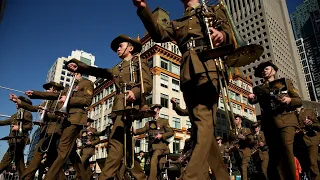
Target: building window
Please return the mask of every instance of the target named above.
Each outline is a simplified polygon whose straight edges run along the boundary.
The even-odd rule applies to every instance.
[[[100,118],[98,118],[97,121],[97,125],[96,129],[98,129],[99,131],[100,127]]]
[[[243,99],[243,103],[246,104],[248,104],[248,98],[244,97],[241,99]]]
[[[104,125],[105,127],[108,123],[107,115],[104,115]]]
[[[152,104],[152,94],[150,94],[150,95],[146,97],[146,101],[149,106],[153,105]]]
[[[169,116],[164,114],[160,114],[160,116],[161,118],[169,120]]]
[[[63,81],[64,81],[64,76],[61,76],[60,80]]]
[[[136,123],[136,127],[135,128],[137,129],[142,128],[142,120],[137,120]]]
[[[180,88],[179,90],[180,84],[179,86],[179,81],[175,79],[172,79],[172,90],[176,92],[179,92]]]
[[[162,106],[166,108],[168,108],[169,96],[161,93],[160,96],[160,101]]]
[[[172,64],[172,73],[179,75],[180,75],[180,69],[178,65]]]
[[[235,93],[231,91],[229,91],[229,94],[230,98],[235,100]]]
[[[160,80],[161,78],[160,84],[162,87],[167,88],[168,88],[168,85],[169,77],[163,74],[160,74]]]
[[[161,68],[168,70],[169,70],[169,61],[164,59],[164,58],[161,57]]]
[[[174,139],[173,144],[173,153],[178,154],[180,150],[180,140],[178,139]]]
[[[181,125],[180,118],[173,117],[173,126],[174,128],[181,129]]]
[[[187,119],[186,122],[186,128],[191,128],[191,124],[190,119]]]
[[[68,78],[67,77],[66,82],[70,82],[70,78]]]
[[[152,68],[153,66],[153,59],[152,57],[149,61],[148,59],[148,64],[149,68]]]

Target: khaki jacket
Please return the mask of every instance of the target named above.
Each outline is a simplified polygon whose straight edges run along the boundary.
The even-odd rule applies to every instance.
[[[165,141],[174,135],[173,129],[170,126],[168,120],[161,118],[160,118],[156,120],[157,128],[154,130],[150,129],[149,124],[149,122],[147,122],[143,128],[137,129],[135,135],[139,135],[141,134],[148,133],[149,139],[149,145],[148,145],[150,150],[158,150],[156,149],[166,150],[167,153],[169,153],[168,143],[169,142]],[[154,139],[155,136],[160,133],[161,135],[162,133],[162,137],[159,141],[159,139]]]
[[[291,101],[289,105],[285,105],[280,109],[276,111],[272,111],[269,101],[270,103],[270,89],[268,83],[265,83],[262,85],[254,87],[253,91],[256,96],[255,100],[251,101],[248,101],[252,104],[259,103],[262,110],[262,114],[263,118],[261,122],[262,128],[270,127],[281,128],[293,126],[298,128],[299,126],[298,120],[295,113],[296,108],[301,107],[302,105],[302,101],[294,87],[291,80],[287,79],[286,78],[286,82],[288,90],[288,95],[291,99]]]
[[[53,113],[55,109],[54,108],[57,102],[57,100],[48,100],[47,109],[47,111],[44,117],[44,124],[41,125],[41,131],[40,129],[41,136],[44,136],[46,132],[49,135],[53,135],[51,134],[55,133],[61,136],[62,128],[61,124],[56,121],[60,120],[58,116],[57,116]],[[19,108],[20,107],[27,110],[32,112],[36,112],[39,110],[39,106],[33,106],[29,104],[22,101],[21,100],[21,104],[19,104]],[[61,103],[58,103],[56,108],[58,111],[61,107]],[[46,102],[44,102],[40,105],[43,107],[45,107]]]
[[[81,130],[80,133],[80,137],[81,139],[84,135],[89,137],[86,138],[91,142],[91,145],[84,147],[81,152],[82,155],[95,155],[95,145],[99,144],[99,140],[100,141],[99,137],[93,136],[89,136],[85,133],[83,132],[87,132],[90,131],[94,133],[97,132],[96,128],[94,128],[90,127],[89,129]]]
[[[93,93],[94,87],[93,83],[89,80],[88,80],[81,78],[74,86],[73,92],[67,107],[68,117],[67,119],[69,123],[77,125],[86,125],[87,121],[87,116],[85,108],[90,106],[93,98]],[[54,100],[58,98],[60,93],[47,92],[33,91],[33,95],[29,98],[36,99],[43,99]],[[62,95],[66,95],[69,89],[69,87],[67,87],[63,90]]]
[[[27,122],[23,122],[22,127],[22,129],[24,136],[22,139],[9,139],[8,142],[9,144],[13,144],[16,142],[18,143],[23,142],[27,144],[31,143],[30,142],[29,135],[29,131],[33,130],[32,129],[32,115],[29,111],[25,110],[23,110],[23,120]],[[14,114],[9,118],[10,119],[0,121],[0,126],[11,125],[18,125],[19,121],[19,114],[18,112]],[[16,132],[11,131],[11,126],[9,136],[12,137],[16,136]]]
[[[179,19],[171,21],[165,24],[160,24],[161,19],[159,21],[154,18],[149,8],[138,8],[137,13],[144,25],[152,39],[156,42],[161,43],[171,41],[175,41],[181,50],[186,43],[190,41],[191,37],[195,39],[203,39],[208,37],[204,32],[204,29],[200,25],[201,19],[199,19],[201,11],[201,6],[195,8],[188,8],[185,12],[183,16]],[[217,70],[214,60],[202,61],[201,60],[196,51],[192,50],[190,51],[182,52],[182,58],[180,70],[181,74],[180,78],[181,82],[181,86],[183,90],[183,84],[194,78],[196,74],[200,74],[206,72],[216,72]],[[220,45],[229,44],[233,44],[232,32],[226,16],[226,12],[218,6],[209,6],[208,10],[215,13],[216,17],[224,22],[219,29],[224,35],[224,43]],[[210,73],[211,78],[216,78],[219,76],[215,73]]]
[[[264,133],[261,131],[260,130],[259,134],[254,134],[256,133],[252,134],[252,135],[254,139],[255,147],[257,147],[256,151],[257,150],[258,152],[256,153],[258,153],[261,160],[264,160],[268,159],[268,148],[266,144]],[[259,144],[259,142],[263,142],[264,144],[264,145],[262,148]]]
[[[306,130],[312,132],[307,132],[303,137],[304,140],[307,146],[317,145],[319,144],[317,134],[315,130],[314,126],[319,123],[316,117],[316,115],[312,109],[302,109],[299,114],[299,116],[298,116],[301,127],[302,128]],[[305,129],[306,127],[303,122],[308,115],[309,117],[309,119],[313,121],[313,123],[311,127],[308,128],[310,129]]]
[[[79,61],[75,61],[78,65],[78,69],[77,71],[81,73],[114,81],[116,89],[116,95],[114,101],[112,110],[124,110],[124,95],[121,90],[123,82],[127,84],[127,90],[132,90],[135,96],[136,100],[134,103],[134,107],[139,110],[140,100],[146,97],[141,97],[140,78],[140,74],[138,61],[136,59],[132,59],[131,67],[130,64],[131,60],[125,62],[124,60],[117,65],[110,69],[106,68],[106,69],[103,68],[93,67]],[[151,74],[150,70],[146,61],[142,59],[141,62],[142,75],[145,95],[151,92],[153,86]],[[131,69],[134,73],[134,77],[135,83],[130,86],[131,79],[130,74]],[[129,106],[129,103],[126,105]]]

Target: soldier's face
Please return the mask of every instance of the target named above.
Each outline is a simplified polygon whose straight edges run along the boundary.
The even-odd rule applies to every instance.
[[[118,49],[117,48],[117,53],[120,58],[124,58],[128,56],[133,50],[133,46],[130,43],[126,42],[122,42],[121,44],[120,42]]]
[[[234,121],[237,126],[240,125],[242,121],[241,118],[237,117],[237,119],[236,117]]]
[[[260,128],[259,126],[257,127],[255,127],[255,132],[259,132]]]
[[[268,78],[274,75],[275,75],[275,71],[272,66],[268,66],[264,68],[263,75],[264,78]]]
[[[159,115],[160,109],[159,108],[155,108],[154,111],[156,112],[155,116]]]

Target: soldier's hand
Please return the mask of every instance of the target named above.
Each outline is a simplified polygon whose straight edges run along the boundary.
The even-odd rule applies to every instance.
[[[138,8],[142,7],[146,7],[147,5],[145,0],[133,0],[134,5]]]
[[[170,102],[173,104],[176,104],[177,103],[175,98],[171,98]]]
[[[314,122],[306,117],[305,121],[304,119],[304,124],[308,126],[311,126],[313,123]]]
[[[127,95],[127,100],[131,102],[135,101],[136,99],[134,93],[130,90],[128,90],[126,91]]]
[[[87,141],[86,143],[87,145],[91,145],[92,144],[91,141]]]
[[[157,139],[161,139],[162,138],[162,134],[157,134],[156,137]]]
[[[76,72],[78,68],[78,65],[75,63],[69,63],[67,67],[68,70],[72,72]]]
[[[290,104],[291,100],[291,98],[286,96],[283,97],[279,100],[283,103]]]
[[[223,33],[214,28],[210,27],[209,29],[211,33],[211,36],[210,34],[212,41],[214,47],[218,47],[224,40],[224,36]]]
[[[245,136],[241,134],[239,134],[238,137],[240,139],[245,139]]]
[[[64,103],[66,99],[66,96],[61,96],[61,98],[57,101],[60,103]]]
[[[18,98],[15,94],[10,94],[9,96],[10,100],[18,104],[21,104],[21,100],[19,99]]]
[[[248,96],[250,100],[253,100],[255,98],[255,94],[251,93],[252,94],[248,94],[250,95]]]
[[[33,91],[31,90],[29,90],[25,92],[25,95],[30,96],[32,96],[33,95]]]
[[[260,141],[259,144],[262,148],[264,146],[264,142]]]
[[[15,131],[19,130],[19,126],[17,125],[13,125],[11,130],[14,131]]]

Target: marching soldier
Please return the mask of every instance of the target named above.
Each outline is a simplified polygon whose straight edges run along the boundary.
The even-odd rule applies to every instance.
[[[187,108],[189,112],[191,121],[195,126],[196,133],[202,135],[197,137],[197,141],[190,161],[182,177],[184,180],[195,179],[209,179],[208,172],[208,166],[206,162],[208,161],[211,168],[216,179],[229,179],[228,173],[226,169],[213,134],[214,128],[212,127],[216,122],[216,112],[220,89],[218,82],[218,78],[217,67],[214,59],[206,60],[197,54],[205,50],[210,49],[209,36],[205,33],[206,29],[201,12],[202,8],[198,0],[182,0],[185,10],[185,12],[182,18],[162,25],[153,16],[145,0],[133,0],[134,5],[137,7],[137,12],[149,34],[154,41],[160,43],[174,40],[177,44],[182,54],[180,82]],[[218,47],[224,45],[233,44],[231,29],[224,11],[219,6],[211,6],[207,9],[214,12],[215,17],[223,22],[219,28],[209,27],[211,40],[214,47]]]
[[[43,121],[40,125],[41,126],[40,135],[40,139],[35,148],[34,152],[33,157],[29,163],[29,164],[20,179],[29,180],[33,180],[38,169],[40,171],[45,169],[39,169],[43,159],[46,159],[47,162],[44,162],[43,167],[47,164],[50,166],[56,158],[57,154],[57,149],[56,145],[61,135],[62,129],[60,122],[60,117],[55,115],[54,112],[56,108],[60,109],[61,105],[55,100],[48,100],[47,103],[43,103],[37,106],[33,106],[20,100],[16,96],[12,94],[10,99],[18,104],[18,106],[24,109],[28,110],[32,112],[36,112],[45,108],[41,113],[45,113]],[[64,88],[63,86],[55,82],[50,82],[43,85],[43,88],[48,92],[61,92]],[[59,173],[59,179],[65,179],[64,171],[63,173],[62,169]],[[48,145],[51,140],[50,146]],[[43,173],[39,173],[40,176]]]
[[[251,130],[248,128],[246,128],[242,127],[242,117],[238,115],[237,114],[234,121],[236,128],[231,131],[230,132],[230,138],[233,142],[234,146],[235,144],[238,146],[238,150],[240,155],[241,161],[241,168],[242,180],[246,180],[248,179],[247,172],[248,165],[251,157],[251,152],[250,147],[253,139],[251,135]]]
[[[226,147],[225,146],[222,142],[222,137],[221,136],[217,136],[216,139],[217,142],[219,147],[220,152],[222,157],[225,156]]]
[[[317,135],[317,132],[314,130],[313,125],[319,123],[313,110],[311,109],[298,108],[299,114],[300,130],[301,130],[296,137],[295,142],[298,146],[297,153],[296,157],[298,158],[301,164],[303,169],[306,173],[308,177],[308,179],[313,180],[319,180],[320,178],[318,164],[317,160],[318,156],[318,151],[319,143]]]
[[[149,153],[153,153],[152,154],[150,170],[149,180],[156,180],[157,178],[158,173],[158,169],[161,170],[165,162],[165,155],[169,154],[170,150],[168,146],[168,142],[166,140],[173,136],[173,130],[170,126],[168,120],[159,117],[159,113],[162,106],[158,104],[155,104],[150,108],[156,112],[154,116],[154,120],[152,121],[147,122],[143,128],[138,129],[134,130],[134,135],[138,135],[146,133],[148,134],[149,142],[148,140]]]
[[[263,132],[261,131],[260,130],[260,125],[259,123],[255,123],[252,125],[252,129],[254,129],[253,136],[254,141],[252,141],[256,144],[254,144],[254,148],[252,149],[251,154],[253,157],[257,157],[257,158],[261,165],[261,176],[259,179],[263,180],[267,180],[267,172],[269,156],[268,153],[268,148],[265,141],[265,137]]]
[[[85,108],[91,105],[93,97],[93,93],[94,87],[92,82],[88,80],[82,78],[81,73],[71,73],[74,75],[75,81],[72,85],[64,90],[58,102],[62,103],[67,105],[67,115],[63,122],[63,129],[58,147],[58,156],[49,169],[46,175],[45,179],[50,179],[54,180],[58,178],[59,172],[60,170],[68,159],[68,157],[75,169],[81,176],[82,179],[87,179],[83,165],[79,156],[76,151],[76,141],[79,136],[80,131],[87,122],[87,117]],[[42,92],[30,90],[25,92],[28,96],[32,98],[49,99],[57,99],[61,93],[47,92]],[[70,94],[67,92],[72,92]]]
[[[296,178],[293,148],[294,137],[295,135],[295,130],[299,127],[298,120],[295,114],[295,109],[301,106],[302,102],[290,79],[285,79],[285,86],[287,87],[288,93],[284,96],[279,96],[276,98],[270,95],[271,89],[270,85],[275,79],[275,75],[278,69],[278,67],[271,62],[269,61],[260,64],[255,71],[254,76],[264,78],[264,82],[262,85],[254,87],[253,94],[249,94],[249,102],[252,104],[259,103],[262,110],[262,114],[261,127],[264,133],[269,150],[268,178],[276,180],[279,179],[293,180]],[[283,86],[283,83],[278,83],[278,85]]]
[[[1,161],[0,166],[0,175],[13,161],[13,165],[16,169],[18,172],[20,178],[25,169],[24,158],[24,150],[26,145],[29,144],[30,139],[29,138],[29,134],[28,132],[32,130],[32,114],[28,111],[18,107],[17,103],[16,106],[18,111],[9,118],[11,119],[0,121],[0,126],[11,125],[10,133],[9,134],[8,141],[9,147],[7,151],[4,155]],[[19,96],[18,99],[28,104],[32,105],[32,102],[28,99],[22,96]]]
[[[141,42],[125,35],[120,35],[113,40],[111,44],[111,49],[118,54],[118,55],[122,60],[119,64],[111,69],[105,69],[89,66],[79,61],[69,61],[67,66],[70,71],[81,72],[85,74],[112,80],[114,80],[116,88],[116,94],[112,110],[117,111],[132,107],[132,102],[135,109],[139,109],[139,106],[145,108],[145,98],[144,96],[152,91],[152,82],[151,73],[146,61],[142,59],[141,64],[142,72],[138,72],[139,65],[135,60],[134,54],[139,53],[142,48]],[[108,144],[108,155],[106,159],[105,165],[99,177],[100,180],[110,179],[116,177],[117,172],[119,169],[124,155],[123,150],[124,152],[124,123],[122,114],[117,116],[112,128]],[[130,172],[138,179],[146,179],[146,178],[138,162],[134,161],[134,167]],[[141,87],[135,84],[134,86],[130,87],[130,86],[134,79],[139,80],[138,73],[142,73],[143,83],[145,94],[141,94]],[[125,82],[127,85],[126,100],[127,104],[124,107],[124,99],[125,95],[122,91]],[[128,125],[126,131],[130,134],[131,123],[127,121]]]
[[[79,147],[81,150],[80,155],[81,153],[81,161],[85,169],[88,178],[89,177],[90,178],[91,177],[93,173],[90,167],[90,163],[89,160],[94,154],[95,156],[95,145],[99,144],[100,140],[98,137],[90,135],[88,132],[92,132],[93,133],[97,132],[96,128],[91,127],[91,123],[95,121],[94,120],[90,118],[87,119],[86,129],[81,130],[80,133],[80,138],[83,146]],[[78,174],[76,174],[76,179],[78,178]]]

